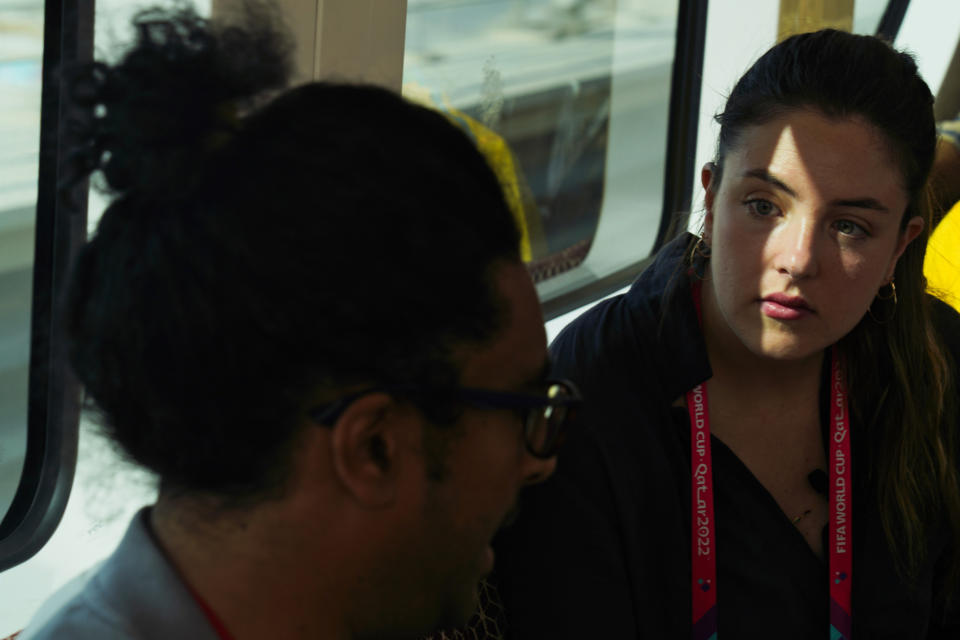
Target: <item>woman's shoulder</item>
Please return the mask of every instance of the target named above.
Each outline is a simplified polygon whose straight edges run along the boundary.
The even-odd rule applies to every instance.
[[[601,390],[609,390],[628,380],[644,380],[661,367],[653,341],[657,331],[657,319],[650,309],[638,308],[630,298],[632,290],[600,302],[573,321],[555,338],[550,347],[554,374],[559,377],[570,379],[579,385],[584,393],[592,396]]]
[[[551,355],[557,368],[573,370],[589,367],[591,362],[619,352],[638,319],[630,317],[626,302],[626,294],[619,294],[598,303],[579,316],[565,327],[550,344]]]
[[[681,262],[687,238],[682,236],[664,246],[627,292],[600,302],[572,322],[556,337],[550,348],[556,374],[571,379],[585,387],[606,391],[628,385],[633,389],[663,388],[667,394],[681,393],[710,375],[705,350],[690,292],[690,284]]]
[[[632,284],[627,292],[602,300],[568,324],[551,345],[551,352],[558,361],[581,360],[580,356],[587,354],[588,360],[620,353],[624,350],[639,346],[649,338],[655,337],[663,320],[661,306],[663,301],[676,286],[683,237],[666,244],[655,256],[651,263]]]

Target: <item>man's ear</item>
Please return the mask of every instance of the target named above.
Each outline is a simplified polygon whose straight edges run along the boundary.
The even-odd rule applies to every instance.
[[[399,478],[405,455],[409,455],[410,419],[408,412],[402,412],[393,396],[382,393],[371,393],[360,397],[349,405],[332,428],[331,451],[333,469],[343,488],[361,504],[370,508],[379,508],[391,505],[397,496]]]
[[[716,194],[716,188],[717,166],[712,162],[708,162],[703,167],[701,171],[701,182],[705,192],[704,199],[705,214],[704,223],[704,238],[708,245],[712,236],[713,210]]]

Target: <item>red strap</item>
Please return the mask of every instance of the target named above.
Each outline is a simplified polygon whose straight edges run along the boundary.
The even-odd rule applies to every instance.
[[[187,587],[194,599],[201,609],[220,640],[234,640],[234,638],[222,621],[216,614],[208,603],[188,584]]]
[[[850,428],[849,414],[846,399],[846,391],[837,350],[835,346],[832,351],[831,376],[831,410],[832,436],[830,440],[830,458],[828,462],[830,477],[829,509],[831,514],[828,537],[829,542],[830,606],[831,636],[850,640],[852,636],[852,517],[851,506],[852,500]]]
[[[692,472],[691,493],[691,528],[692,598],[693,640],[707,640],[717,634],[716,554],[712,462],[707,395],[705,384],[699,384],[686,394],[691,426],[691,466]]]
[[[691,584],[693,631],[692,636],[694,640],[708,640],[717,634],[716,547],[713,490],[712,457],[706,384],[699,384],[687,393],[686,397],[691,427],[690,438],[692,475],[691,480]],[[693,299],[699,321],[702,326],[701,290],[701,280],[693,280],[692,285]]]

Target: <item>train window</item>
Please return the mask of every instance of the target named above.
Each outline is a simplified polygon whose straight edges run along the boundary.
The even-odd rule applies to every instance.
[[[76,451],[77,387],[67,373],[54,305],[66,276],[71,252],[81,237],[85,197],[62,197],[57,188],[62,158],[60,140],[69,113],[63,109],[62,89],[53,70],[89,55],[89,11],[85,6],[63,6],[55,0],[0,3],[0,154],[0,378],[0,570],[27,559],[44,544],[58,524],[69,491]]]
[[[2,2],[0,6],[0,141],[0,226],[0,319],[0,519],[7,513],[18,487],[26,454],[30,332],[30,317],[34,252],[34,236],[40,132],[41,64],[43,45],[43,2]]]
[[[960,14],[956,11],[933,11],[929,3],[911,2],[902,11],[902,22],[895,41],[897,46],[908,49],[915,55],[920,72],[936,97],[935,116],[941,120],[955,118],[960,107],[960,83],[957,79],[960,68],[960,53],[958,49],[960,22]]]
[[[548,312],[550,300],[586,286],[645,257],[653,247],[661,219],[669,103],[679,4],[676,0],[408,0],[403,78],[403,94],[441,109],[477,141],[506,186],[509,199],[523,231],[523,251]]]
[[[90,55],[89,8],[75,5],[63,6],[55,0],[0,3],[0,179],[0,374],[0,570],[24,560],[44,545],[60,520],[69,490],[76,454],[77,387],[67,372],[54,304],[64,283],[72,251],[82,237],[85,198],[83,193],[61,194],[57,188],[62,160],[61,135],[70,113],[63,108],[62,91],[54,70]]]

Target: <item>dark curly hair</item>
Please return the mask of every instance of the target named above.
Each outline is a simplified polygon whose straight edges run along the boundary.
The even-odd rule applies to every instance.
[[[315,82],[281,92],[288,75],[289,44],[268,8],[248,4],[243,24],[214,25],[187,8],[146,10],[135,16],[136,43],[116,65],[93,64],[70,74],[74,99],[85,109],[71,166],[73,181],[100,169],[113,200],[76,262],[65,305],[71,362],[110,434],[135,461],[158,473],[165,488],[233,497],[255,496],[282,487],[306,395],[322,388],[332,398],[351,385],[405,382],[453,386],[460,375],[454,349],[487,342],[502,326],[504,310],[491,282],[492,269],[502,261],[519,261],[519,235],[494,174],[468,138],[441,115],[375,87]]]

